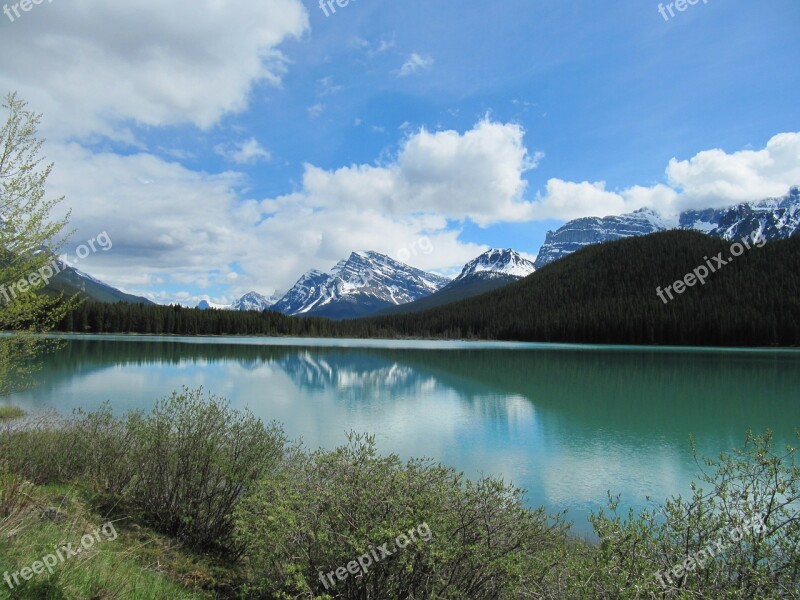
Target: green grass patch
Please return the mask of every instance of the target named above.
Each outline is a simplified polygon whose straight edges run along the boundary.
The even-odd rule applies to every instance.
[[[20,418],[25,416],[26,412],[22,409],[18,407],[12,406],[0,406],[0,421],[9,420]]]
[[[184,552],[174,541],[121,519],[110,524],[107,518],[89,509],[83,497],[75,490],[63,485],[24,487],[25,502],[23,509],[5,517],[0,511],[0,598],[9,600],[86,598],[109,599],[135,598],[145,600],[210,598],[215,596],[206,590],[216,582],[201,559]],[[72,556],[62,549],[63,560],[58,560],[51,573],[44,569],[25,580],[18,574],[19,584],[11,588],[5,578],[6,572],[14,584],[13,574],[32,567],[48,555],[57,557],[56,550],[68,544],[81,552]],[[86,535],[94,538],[90,544]]]

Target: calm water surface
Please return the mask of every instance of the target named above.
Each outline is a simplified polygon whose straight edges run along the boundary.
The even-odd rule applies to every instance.
[[[567,508],[578,533],[588,533],[587,515],[605,504],[608,490],[623,497],[623,506],[643,507],[647,496],[661,500],[670,495],[685,492],[698,471],[689,449],[689,435],[694,435],[701,454],[712,455],[741,445],[746,429],[773,429],[779,442],[789,443],[800,426],[800,352],[668,349],[445,342],[403,342],[293,339],[64,336],[66,346],[48,358],[36,388],[4,400],[30,409],[53,407],[65,413],[77,408],[94,409],[109,400],[117,413],[134,408],[148,409],[156,399],[184,386],[203,387],[264,419],[281,421],[291,438],[302,438],[308,446],[332,448],[343,443],[346,430],[375,433],[382,453],[396,452],[405,458],[428,456],[464,471],[468,476],[495,474],[529,490],[528,503],[555,511]]]

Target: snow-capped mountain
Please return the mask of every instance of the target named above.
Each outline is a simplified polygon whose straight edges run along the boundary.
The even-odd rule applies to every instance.
[[[196,308],[202,310],[207,310],[211,309],[220,310],[233,310],[232,305],[226,304],[220,304],[214,303],[207,299],[203,299],[197,304]]]
[[[404,304],[430,295],[443,287],[450,281],[446,278],[411,267],[376,252],[353,252],[348,259],[340,261],[328,274],[313,269],[302,276],[297,282],[271,309],[290,315],[310,315],[334,318],[351,318],[369,314],[390,306]]]
[[[602,242],[617,240],[629,237],[645,235],[671,228],[656,212],[649,209],[641,209],[632,213],[601,218],[595,217],[588,217],[570,221],[555,231],[549,231],[534,264],[535,268],[539,269],[552,262],[590,245]]]
[[[422,311],[489,292],[530,275],[535,271],[534,263],[524,258],[516,251],[509,249],[491,249],[466,264],[462,270],[460,275],[434,294],[411,303],[391,308],[381,312],[388,314],[397,314]]]
[[[271,308],[277,301],[279,297],[277,293],[267,297],[253,291],[246,294],[239,299],[230,304],[218,304],[212,302],[207,298],[200,301],[196,308],[203,310],[213,309],[222,310],[251,311],[262,311]]]
[[[468,279],[480,278],[493,279],[517,279],[525,277],[531,274],[535,271],[534,263],[524,258],[517,252],[511,249],[491,249],[466,264],[460,274],[450,285]]]
[[[548,232],[545,242],[539,252],[535,265],[538,270],[545,265],[591,244],[648,234],[663,230],[676,228],[700,231],[712,236],[728,240],[740,239],[761,232],[768,241],[787,238],[797,234],[800,229],[800,187],[793,187],[786,196],[746,203],[722,209],[688,210],[679,215],[677,223],[666,220],[650,209],[642,209],[630,214],[602,218],[590,217],[570,221],[557,230]]]
[[[242,296],[239,300],[234,302],[231,306],[234,310],[245,311],[262,311],[271,308],[280,298],[282,296],[276,293],[269,297],[265,296],[253,291],[252,291]]]
[[[793,187],[786,196],[737,205],[729,208],[685,211],[680,216],[680,228],[691,229],[705,232],[712,236],[732,241],[760,232],[768,241],[788,238],[797,234],[800,229],[800,187]]]

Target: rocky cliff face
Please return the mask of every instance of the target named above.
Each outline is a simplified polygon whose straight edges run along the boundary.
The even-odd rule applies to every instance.
[[[641,209],[630,214],[600,218],[596,217],[583,218],[570,221],[557,230],[548,232],[545,242],[541,248],[534,265],[538,270],[547,264],[592,244],[648,234],[668,229],[669,225],[655,212],[649,209]]]
[[[537,269],[574,252],[588,245],[635,236],[644,235],[667,229],[677,228],[700,231],[712,236],[728,240],[740,239],[760,233],[769,241],[791,237],[800,231],[800,187],[793,187],[786,196],[741,204],[723,209],[688,210],[680,214],[677,223],[671,223],[650,209],[642,209],[630,214],[602,218],[590,217],[570,221],[557,230],[548,232],[545,242],[539,252],[535,265]]]

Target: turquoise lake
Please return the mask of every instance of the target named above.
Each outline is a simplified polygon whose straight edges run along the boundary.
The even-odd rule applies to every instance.
[[[777,443],[797,442],[795,432],[800,426],[800,351],[568,346],[521,344],[452,342],[102,336],[64,336],[64,347],[47,357],[36,387],[1,401],[29,409],[54,408],[66,414],[75,408],[94,409],[108,400],[118,414],[133,408],[148,409],[154,401],[183,386],[200,387],[230,400],[235,408],[247,408],[264,420],[281,422],[289,436],[313,448],[342,445],[348,430],[375,434],[381,452],[395,452],[405,458],[428,456],[476,477],[482,474],[502,477],[528,490],[527,503],[556,511],[566,508],[578,534],[589,535],[588,514],[606,505],[607,493],[622,494],[622,507],[642,508],[649,497],[658,500],[687,491],[690,481],[699,475],[688,441],[694,435],[700,455],[714,455],[742,445],[746,430],[774,430]]]

